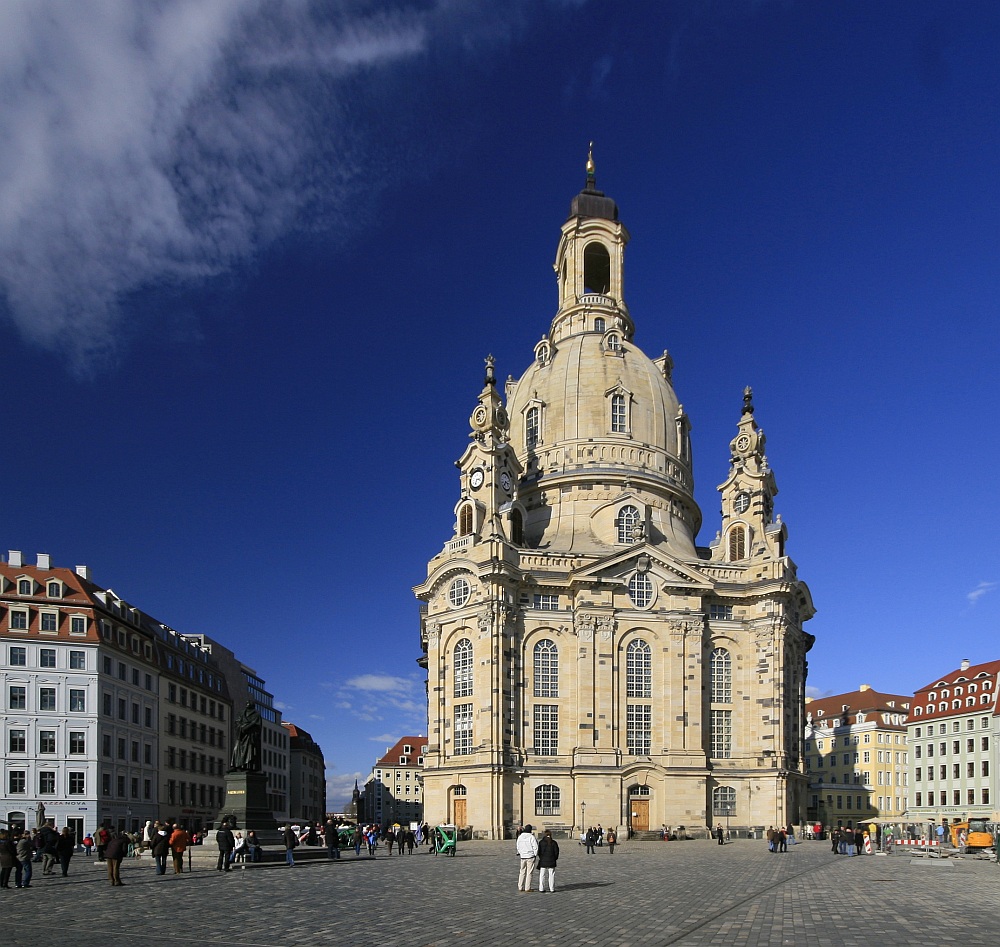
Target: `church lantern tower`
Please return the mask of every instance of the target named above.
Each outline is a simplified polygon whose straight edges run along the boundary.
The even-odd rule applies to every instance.
[[[424,766],[424,804],[428,819],[468,826],[477,837],[502,838],[523,822],[568,835],[591,823],[650,832],[664,824],[705,832],[723,817],[733,827],[794,822],[804,813],[805,775],[800,738],[807,652],[813,640],[801,627],[814,612],[808,590],[785,553],[785,526],[772,515],[775,487],[748,388],[722,494],[723,514],[716,540],[707,548],[696,544],[703,517],[695,501],[689,420],[672,386],[673,360],[667,352],[652,360],[634,344],[635,327],[624,298],[624,258],[629,238],[614,201],[598,189],[591,154],[583,190],[573,198],[556,251],[557,310],[523,374],[499,393],[492,356],[470,419],[469,445],[457,463],[460,481],[451,534],[414,591],[422,604],[420,664],[428,669],[428,744]]]

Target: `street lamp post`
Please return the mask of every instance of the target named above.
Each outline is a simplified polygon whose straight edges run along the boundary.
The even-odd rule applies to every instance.
[[[581,834],[586,833],[586,819],[585,815],[586,809],[586,802],[581,800]]]

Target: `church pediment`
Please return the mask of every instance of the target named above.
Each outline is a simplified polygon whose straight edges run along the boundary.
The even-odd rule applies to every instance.
[[[670,587],[689,590],[712,591],[714,583],[698,570],[690,566],[645,545],[639,545],[601,560],[573,573],[571,581],[590,581],[621,580],[637,571],[652,573],[661,583]]]

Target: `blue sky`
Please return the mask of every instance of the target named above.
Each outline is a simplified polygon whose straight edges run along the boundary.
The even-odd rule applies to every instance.
[[[794,558],[816,601],[809,683],[817,696],[871,686],[908,694],[949,668],[998,657],[996,313],[1000,302],[1000,6],[984,2],[457,2],[282,4],[193,0],[64,4],[40,0],[0,7],[0,351],[7,445],[0,547],[91,566],[96,581],[181,631],[205,632],[226,642],[265,678],[291,720],[311,731],[325,749],[333,805],[399,735],[425,732],[414,585],[450,533],[459,458],[489,352],[501,378],[523,372],[556,307],[553,255],[571,197],[581,188],[588,141],[593,140],[599,185],[617,201],[632,238],[626,257],[626,298],[646,353],[672,352],[675,387],[692,420],[702,545],[712,539],[744,385],[752,385]]]

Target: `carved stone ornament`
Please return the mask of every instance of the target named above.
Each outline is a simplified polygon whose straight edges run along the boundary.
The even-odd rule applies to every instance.
[[[597,629],[602,641],[611,641],[616,627],[616,620],[609,616],[599,618],[597,622]]]
[[[594,637],[595,626],[596,622],[595,616],[584,614],[576,617],[575,621],[575,625],[578,635],[582,641],[592,641]]]
[[[436,647],[438,645],[440,638],[440,622],[428,622],[426,627],[427,631],[428,646]]]
[[[680,636],[684,636],[700,634],[703,629],[703,623],[694,619],[672,619],[669,623],[669,628],[672,634]]]
[[[480,631],[480,637],[485,637],[490,634],[493,615],[493,609],[492,605],[486,605],[480,612],[478,618],[478,624]]]

